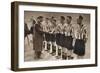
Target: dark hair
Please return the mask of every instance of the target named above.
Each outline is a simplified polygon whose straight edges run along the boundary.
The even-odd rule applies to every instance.
[[[33,24],[37,23],[35,22],[37,21],[33,20]]]
[[[83,21],[83,18],[80,14],[79,19],[82,19]]]
[[[43,16],[38,16],[37,19],[39,19],[43,18]]]
[[[52,16],[51,18],[53,19],[56,18]]]
[[[44,18],[47,20],[49,20],[49,18]]]
[[[56,22],[56,19],[53,20]]]
[[[65,20],[65,17],[64,16],[60,16],[61,19]]]
[[[72,17],[70,16],[66,16],[70,19],[72,19]]]

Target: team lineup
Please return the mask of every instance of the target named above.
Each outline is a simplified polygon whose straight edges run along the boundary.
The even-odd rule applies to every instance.
[[[32,37],[31,42],[32,50],[34,51],[34,55],[33,53],[32,58],[34,58],[34,60],[38,60],[45,59],[44,57],[48,54],[51,56],[48,56],[49,58],[46,59],[48,59],[51,57],[54,57],[56,59],[66,60],[70,60],[74,59],[73,53],[74,54],[75,54],[78,60],[79,59],[83,59],[86,52],[86,46],[85,48],[88,39],[87,28],[87,27],[83,22],[84,18],[81,14],[77,17],[76,22],[78,24],[72,24],[73,18],[71,15],[66,16],[62,16],[62,15],[58,17],[60,19],[57,21],[56,17],[53,16],[49,17],[38,16],[38,17],[34,19],[34,17],[30,18],[31,23],[32,25],[29,30],[27,22],[24,23],[24,40],[27,40],[28,45],[30,45],[30,40],[29,42],[30,38],[27,36],[31,34]],[[26,47],[25,47],[26,49],[28,48]]]

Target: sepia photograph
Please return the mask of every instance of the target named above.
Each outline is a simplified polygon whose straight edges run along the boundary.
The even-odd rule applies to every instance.
[[[11,6],[12,6],[11,13],[12,11],[12,22],[11,26],[12,24],[11,30],[12,28],[12,39],[11,60],[11,64],[12,70],[17,71],[36,70],[52,69],[69,68],[84,67],[88,67],[97,66],[97,7],[95,6],[86,6],[78,5],[58,4],[41,3],[23,2],[13,2]]]
[[[28,11],[24,11],[24,44],[24,61],[33,61],[54,60],[69,60],[82,59],[86,59],[90,58],[90,25],[90,14],[74,13],[68,13],[50,12],[42,12]]]

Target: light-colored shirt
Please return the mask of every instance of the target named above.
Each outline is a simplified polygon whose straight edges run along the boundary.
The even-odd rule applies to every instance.
[[[87,38],[87,31],[86,26],[82,24],[81,26],[78,24],[77,23],[74,27],[74,35],[75,39],[83,39]]]
[[[45,32],[49,32],[51,27],[51,23],[50,22],[46,23],[45,21],[43,22],[42,23],[44,33]]]
[[[64,27],[66,26],[63,26],[67,24],[65,23],[63,24],[59,23],[55,29],[56,34],[57,33],[61,33],[64,34]]]
[[[64,26],[64,30],[65,36],[73,36],[73,32],[74,34],[73,30],[74,32],[72,24],[65,24]]]

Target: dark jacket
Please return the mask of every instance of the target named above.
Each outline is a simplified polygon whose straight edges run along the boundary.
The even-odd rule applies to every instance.
[[[36,24],[35,27],[35,31],[33,32],[35,32],[33,40],[34,48],[35,51],[42,51],[42,47],[43,43],[42,45],[43,41],[43,34],[41,26],[40,25],[42,24]]]

